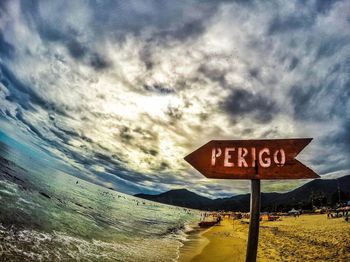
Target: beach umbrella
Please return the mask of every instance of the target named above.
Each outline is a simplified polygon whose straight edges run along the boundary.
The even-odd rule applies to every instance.
[[[293,209],[288,212],[288,213],[293,214],[299,213],[299,211],[298,211],[293,208]]]

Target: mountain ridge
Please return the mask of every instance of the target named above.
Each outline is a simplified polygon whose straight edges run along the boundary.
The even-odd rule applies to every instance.
[[[274,192],[261,194],[261,211],[287,211],[292,208],[312,209],[313,206],[330,206],[334,205],[338,202],[339,198],[343,201],[350,201],[350,174],[336,179],[315,179],[289,192],[281,193]],[[162,193],[153,195],[149,194],[137,194],[133,196],[145,199],[166,204],[174,205],[189,208],[208,210],[212,211],[216,210],[235,211],[241,211],[245,212],[249,211],[250,197],[250,193],[237,195],[231,197],[211,199],[200,195],[186,189],[174,189]]]

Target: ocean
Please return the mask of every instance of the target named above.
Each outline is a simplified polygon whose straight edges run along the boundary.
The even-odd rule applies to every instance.
[[[199,219],[199,212],[193,210],[161,204],[141,199],[109,189],[100,186],[69,175],[61,171],[51,173],[43,167],[35,166],[34,161],[31,157],[0,141],[0,261],[176,261],[179,254],[179,249],[187,239],[186,231],[190,229],[190,225]],[[30,170],[25,167],[30,166]]]

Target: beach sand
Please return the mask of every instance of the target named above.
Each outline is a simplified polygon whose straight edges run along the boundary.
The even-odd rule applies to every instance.
[[[298,218],[290,217],[283,217],[281,221],[273,221],[275,222],[263,221],[260,224],[260,229],[258,253],[258,261],[350,261],[350,222],[345,222],[343,218],[331,219],[327,219],[327,215],[303,215]],[[214,261],[245,261],[246,244],[248,231],[248,224],[240,222],[243,220],[226,220],[221,221],[221,225],[215,226],[201,232],[195,237],[193,237],[181,248],[179,262]]]

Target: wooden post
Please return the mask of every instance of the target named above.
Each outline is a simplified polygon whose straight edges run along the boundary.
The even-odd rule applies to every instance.
[[[251,179],[251,197],[249,234],[247,244],[246,262],[255,262],[257,257],[260,211],[260,179],[289,179],[312,178],[319,178],[320,176],[294,158],[311,142],[312,138],[293,138],[295,139],[253,140],[212,140],[186,156],[185,160],[207,178],[222,179]],[[261,159],[263,154],[273,156],[268,163],[267,160]],[[259,170],[259,162],[262,160],[264,169]],[[242,167],[242,159],[247,162]],[[233,159],[238,159],[235,164]],[[242,156],[246,156],[246,159]]]
[[[251,188],[250,211],[250,215],[249,232],[247,246],[246,258],[246,262],[254,262],[256,261],[258,245],[259,228],[260,214],[260,201],[261,197],[260,192],[260,180],[258,179],[254,179],[252,180],[251,181]]]

